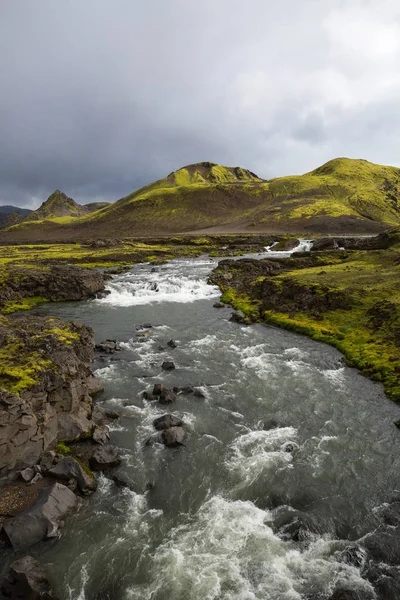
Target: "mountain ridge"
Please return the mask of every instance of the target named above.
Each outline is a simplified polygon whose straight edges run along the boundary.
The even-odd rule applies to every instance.
[[[169,234],[202,231],[232,233],[236,232],[317,233],[375,233],[400,224],[400,168],[375,164],[361,159],[342,158],[336,158],[305,174],[264,180],[251,171],[240,167],[228,167],[207,161],[185,166],[127,195],[114,203],[88,214],[47,218],[35,224],[31,218],[0,233],[0,241],[66,240],[141,235]]]

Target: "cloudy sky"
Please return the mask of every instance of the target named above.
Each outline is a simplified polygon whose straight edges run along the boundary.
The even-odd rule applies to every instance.
[[[115,199],[184,165],[203,160],[247,167],[264,178],[306,172],[337,156],[361,157],[375,162],[400,166],[400,2],[394,0],[253,0],[125,0],[0,0],[0,203],[36,207],[57,187],[80,202]]]

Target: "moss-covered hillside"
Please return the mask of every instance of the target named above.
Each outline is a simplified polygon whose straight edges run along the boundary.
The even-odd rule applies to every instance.
[[[243,231],[286,233],[373,233],[400,224],[400,168],[378,165],[362,160],[338,158],[305,175],[283,177],[265,181],[249,171],[238,167],[228,167],[206,162],[187,166],[95,212],[76,218],[62,216],[43,219],[37,222],[27,221],[0,233],[0,242],[81,240],[102,237],[165,234],[207,230],[217,232],[236,232]]]

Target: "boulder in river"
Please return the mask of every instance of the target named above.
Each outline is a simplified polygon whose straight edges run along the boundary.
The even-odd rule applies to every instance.
[[[46,568],[30,556],[26,556],[17,560],[11,564],[7,578],[0,587],[1,598],[13,600],[58,600],[52,588]]]
[[[231,315],[229,320],[233,322],[239,323],[241,324],[250,325],[252,322],[250,318],[245,315],[242,311],[234,311]]]
[[[97,482],[95,477],[76,460],[72,457],[69,456],[64,458],[56,465],[49,470],[48,474],[58,480],[66,483],[72,480],[76,481],[77,487],[82,494],[87,495],[95,491],[97,487]]]
[[[113,340],[109,339],[103,341],[98,344],[96,344],[95,349],[98,351],[104,352],[108,354],[112,354],[116,352],[116,351],[120,351],[120,347],[118,342],[114,338]]]
[[[114,446],[109,444],[107,445],[101,446],[95,450],[92,456],[90,457],[89,462],[91,469],[98,471],[106,470],[107,469],[118,466],[121,462],[118,449]]]
[[[159,396],[163,393],[162,392],[166,391],[166,388],[164,384],[160,383],[154,385],[152,394],[155,396]]]
[[[175,364],[171,361],[164,361],[161,366],[163,370],[170,371],[175,369]]]
[[[167,346],[171,347],[169,348],[175,349],[177,346],[176,342],[172,339],[167,342]]]
[[[174,392],[170,390],[166,389],[162,391],[162,392],[158,397],[158,401],[162,404],[169,404],[175,401],[176,401],[176,396]]]
[[[153,422],[153,426],[158,430],[164,430],[173,427],[183,427],[183,421],[177,417],[170,414],[166,414],[162,416],[157,418]]]
[[[187,434],[184,428],[180,426],[175,426],[167,429],[163,430],[162,435],[162,439],[164,444],[169,447],[174,447],[178,446],[183,445],[186,439]]]
[[[27,548],[43,540],[50,538],[59,536],[59,528],[67,514],[76,508],[78,504],[78,499],[76,495],[65,486],[59,483],[55,483],[54,485],[40,490],[38,500],[33,506],[14,517],[7,519],[3,524],[3,530],[14,551],[18,551],[22,549]]]

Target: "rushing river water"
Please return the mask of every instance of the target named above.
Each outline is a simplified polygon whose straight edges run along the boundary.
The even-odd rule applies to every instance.
[[[96,373],[106,385],[100,400],[123,416],[112,426],[112,439],[123,451],[122,471],[131,484],[131,489],[120,488],[102,475],[98,491],[88,500],[78,514],[69,519],[59,542],[48,542],[31,549],[32,555],[47,563],[65,598],[76,600],[291,600],[328,598],[335,586],[342,583],[360,592],[360,598],[370,598],[371,584],[361,577],[359,568],[344,561],[343,549],[378,526],[380,509],[396,489],[400,460],[396,447],[400,433],[393,425],[400,409],[385,398],[381,387],[343,365],[340,353],[328,346],[276,328],[257,325],[246,327],[229,321],[231,310],[212,308],[220,292],[205,282],[216,261],[206,258],[174,261],[164,266],[139,265],[109,282],[110,295],[101,300],[45,306],[35,312],[85,322],[94,327],[97,341],[112,337],[121,341],[122,352],[96,359]],[[152,421],[169,410],[186,422],[189,433],[185,448],[171,450],[158,443],[145,445],[154,432]],[[155,382],[163,382],[167,387],[193,385],[203,392],[204,398],[180,394],[175,404],[167,408],[142,399],[142,391],[150,391]],[[137,336],[137,326],[150,321],[149,337]],[[167,373],[160,368],[163,360],[173,360],[177,369]],[[177,342],[174,350],[166,345],[170,338]],[[305,524],[296,536],[296,522]],[[281,423],[273,429],[271,420]]]

